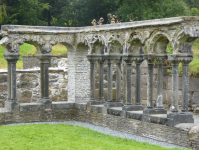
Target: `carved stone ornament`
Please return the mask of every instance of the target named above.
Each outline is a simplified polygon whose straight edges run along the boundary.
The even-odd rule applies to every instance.
[[[40,63],[50,63],[50,60],[53,55],[49,54],[37,54],[39,55],[35,55],[40,61]]]
[[[17,54],[5,54],[4,57],[7,61],[13,63],[17,63],[18,59],[19,61],[20,54],[16,53]]]

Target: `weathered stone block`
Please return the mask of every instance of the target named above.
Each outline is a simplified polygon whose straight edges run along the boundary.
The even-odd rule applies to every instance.
[[[20,111],[23,112],[40,111],[44,110],[44,105],[43,104],[35,103],[22,103],[24,104],[20,104]]]
[[[37,87],[39,84],[38,82],[32,82],[34,81],[26,82],[21,81],[23,82],[18,82],[17,84],[17,88],[20,88],[29,89]]]
[[[1,74],[0,75],[0,83],[7,82],[7,75]]]
[[[199,104],[199,92],[194,92],[193,95],[192,101],[192,105],[195,104]]]
[[[32,96],[32,91],[28,90],[17,90],[17,98],[20,103],[30,103]]]
[[[7,91],[7,82],[5,85],[5,83],[1,83],[3,84],[0,84],[0,92],[4,92]]]
[[[53,110],[62,109],[74,109],[75,107],[75,103],[67,102],[53,102],[52,104],[52,108]]]
[[[65,102],[68,98],[68,89],[61,89],[60,95],[63,100],[64,98]]]
[[[19,77],[20,82],[21,81],[28,82],[32,82],[34,80],[38,80],[39,77],[36,75],[32,73],[25,73],[23,74]]]

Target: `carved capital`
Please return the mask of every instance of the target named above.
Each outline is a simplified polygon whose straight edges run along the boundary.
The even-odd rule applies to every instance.
[[[189,64],[193,59],[193,55],[185,54],[171,54],[169,55],[168,56],[168,60],[173,64],[177,64],[181,62],[184,64]]]
[[[157,54],[156,56],[156,60],[158,64],[163,64],[166,59],[167,61],[167,55],[165,55]]]
[[[40,61],[40,63],[50,63],[50,58],[51,60],[52,55],[48,54],[44,54],[42,55],[35,55]]]
[[[100,63],[105,63],[103,62],[107,59],[102,55],[92,55],[92,60],[94,61],[98,61]]]
[[[4,57],[7,61],[8,62],[13,63],[17,63],[18,59],[19,61],[20,54],[5,54]]]
[[[14,41],[13,41],[9,38],[8,37],[4,37],[0,42],[0,44],[4,47],[5,51],[5,53],[19,53],[20,47],[19,49],[19,44]]]
[[[146,59],[148,62],[148,64],[153,64],[156,59],[156,56],[152,54],[145,54],[143,55],[144,59]]]

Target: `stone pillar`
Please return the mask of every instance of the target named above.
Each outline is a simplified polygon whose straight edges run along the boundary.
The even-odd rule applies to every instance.
[[[156,55],[157,64],[158,68],[158,73],[157,77],[158,75],[157,84],[157,96],[156,107],[155,111],[159,114],[167,114],[167,109],[166,111],[163,107],[163,64],[167,57],[168,56],[164,55],[159,56],[161,55],[158,56]]]
[[[155,56],[151,54],[147,55],[143,55],[144,57],[148,62],[148,74],[147,89],[147,108],[142,112],[145,114],[156,114],[155,110],[153,108],[153,72],[154,64]]]
[[[179,87],[178,89],[179,83],[179,75],[178,71],[179,63],[180,61],[187,60],[190,55],[191,60],[193,57],[192,55],[182,54],[170,54],[172,55],[168,55],[168,59],[172,64],[172,96],[171,114],[170,112],[167,116],[168,122],[167,120],[167,125],[172,126],[173,126],[180,123],[192,123],[194,122],[193,115],[190,113],[186,112],[187,107],[188,95],[188,69],[187,65],[183,65],[183,103],[183,111],[185,112],[179,112],[178,105],[178,93]]]
[[[126,73],[127,77],[126,76],[127,81],[126,79],[127,85],[127,98],[125,106],[124,105],[122,109],[126,111],[130,111],[143,110],[144,108],[141,104],[141,100],[140,95],[141,97],[140,83],[141,73],[140,68],[140,64],[143,60],[143,59],[142,55],[134,56],[136,55],[132,56],[128,55],[130,56],[124,56],[123,59],[126,63],[126,69],[127,69]],[[131,79],[132,62],[135,61],[136,63],[136,86],[135,91],[136,89],[135,94],[135,105],[132,105],[131,98],[132,100],[131,95]]]
[[[117,56],[116,59],[116,91],[117,89],[116,96],[115,107],[119,107],[123,106],[123,103],[121,101],[121,63],[122,61],[121,56]]]
[[[96,104],[97,102],[95,99],[95,63],[96,61],[92,55],[87,55],[87,59],[89,60],[90,64],[90,101],[87,103],[91,105],[93,104]]]
[[[51,55],[47,55],[43,54],[44,55],[36,55],[40,61],[40,87],[41,93],[40,91],[41,96],[40,94],[40,100],[39,98],[38,102],[44,104],[46,110],[47,109],[51,109],[51,106],[52,102],[49,97],[49,69],[48,71],[49,67],[49,66]]]
[[[6,110],[14,112],[19,111],[19,103],[16,96],[16,64],[19,58],[20,54],[5,54],[4,56],[7,61],[8,67],[8,74],[7,78],[8,78],[7,84],[8,88],[7,90],[8,94],[8,98],[5,102],[5,108]]]
[[[112,56],[107,56],[108,67],[108,71],[107,80],[108,81],[107,84],[108,88],[107,97],[107,102],[103,105],[106,107],[110,107],[114,104],[112,98],[112,86],[113,88],[112,83],[113,77],[112,72],[113,74],[112,67],[113,61],[111,57]]]
[[[189,64],[193,59],[193,57],[187,57],[187,59],[183,60],[182,63],[182,110],[180,111],[184,112],[188,112],[188,104],[189,88]]]
[[[97,101],[98,103],[103,104],[107,101],[104,100],[104,73],[103,64],[105,60],[106,59],[102,56],[100,56],[98,57],[99,67],[99,97]]]

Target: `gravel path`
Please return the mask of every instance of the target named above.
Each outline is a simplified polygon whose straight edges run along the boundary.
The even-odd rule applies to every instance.
[[[92,130],[100,132],[105,134],[109,134],[110,135],[119,137],[124,138],[135,140],[141,142],[147,142],[151,144],[154,144],[159,145],[163,147],[174,148],[184,148],[176,145],[175,145],[164,142],[162,142],[148,138],[143,137],[130,134],[109,129],[110,128],[105,128],[100,126],[92,125],[93,124],[84,123],[76,121],[66,121],[64,122],[47,122],[31,123],[27,123],[11,124],[6,126],[10,126],[14,125],[31,124],[46,124],[44,123],[51,124],[58,124],[62,123],[74,125],[85,127],[86,127]]]

